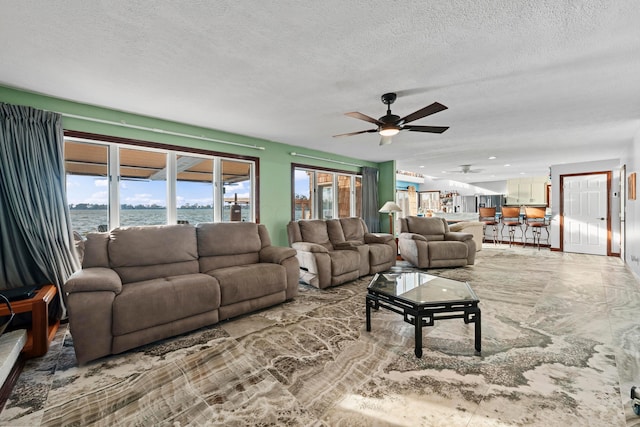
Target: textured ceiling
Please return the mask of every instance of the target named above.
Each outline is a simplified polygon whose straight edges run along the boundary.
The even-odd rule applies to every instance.
[[[173,120],[374,161],[397,160],[398,168],[434,176],[473,182],[501,180],[523,175],[546,175],[551,164],[619,158],[626,153],[640,127],[640,9],[637,0],[440,1],[340,0],[306,1],[156,1],[122,0],[16,1],[0,0],[0,84],[81,102]],[[379,137],[372,133],[336,139],[330,135],[373,128],[371,124],[342,115],[354,110],[378,118],[386,112],[379,95],[392,90],[400,95],[391,110],[401,117],[437,100],[449,109],[411,124],[451,126],[443,135],[401,132],[389,146],[378,146]],[[484,172],[466,175],[442,174],[442,170],[456,170],[464,163]]]

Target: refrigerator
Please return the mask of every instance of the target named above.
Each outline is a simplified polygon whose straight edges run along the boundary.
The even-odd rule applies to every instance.
[[[477,212],[476,205],[476,196],[453,196],[453,212],[468,213],[473,213]]]
[[[482,207],[496,207],[496,212],[499,213],[503,204],[505,196],[501,194],[499,195],[480,195],[476,196],[476,204],[477,208]]]

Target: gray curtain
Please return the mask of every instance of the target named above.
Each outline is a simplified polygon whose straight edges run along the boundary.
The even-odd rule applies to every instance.
[[[362,217],[371,233],[380,232],[379,216],[378,209],[378,169],[369,167],[362,167],[362,185],[363,189],[362,194]]]
[[[74,249],[69,212],[66,198],[63,151],[63,133],[60,115],[27,107],[0,103],[0,288],[5,289],[37,284],[52,283],[58,286],[58,296],[62,295],[61,286],[79,266]],[[59,315],[66,315],[63,300],[61,296]]]

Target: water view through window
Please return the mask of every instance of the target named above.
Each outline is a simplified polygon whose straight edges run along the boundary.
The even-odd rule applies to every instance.
[[[180,154],[165,150],[149,149],[65,140],[65,162],[67,197],[73,229],[83,235],[89,232],[105,231],[114,226],[157,225],[172,223],[190,223],[212,222],[216,219],[224,221],[253,221],[253,161],[238,161],[210,156]],[[220,191],[217,196],[214,190],[216,180],[221,180]],[[117,157],[110,156],[110,150],[117,150]],[[217,174],[214,165],[219,165]],[[118,165],[111,164],[110,159]],[[219,211],[216,218],[216,207]]]

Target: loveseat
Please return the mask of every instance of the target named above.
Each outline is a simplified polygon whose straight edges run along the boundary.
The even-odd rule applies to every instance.
[[[471,233],[451,232],[446,219],[437,217],[422,217],[410,216],[400,219],[400,233],[398,243],[401,257],[417,267],[422,268],[457,267],[475,264],[476,246]]]
[[[362,276],[388,270],[395,264],[397,256],[397,247],[392,234],[370,233],[364,221],[357,217],[346,218],[323,220],[302,220],[289,222],[287,228],[289,244],[297,251],[297,255],[300,265],[300,278],[303,282],[322,289],[356,279]]]
[[[117,228],[105,233],[90,233],[84,243],[82,269],[74,273],[63,286],[69,314],[70,329],[78,362],[83,363],[106,355],[119,353],[138,346],[183,333],[230,318],[289,300],[297,294],[299,266],[294,249],[272,246],[268,232],[264,225],[243,222],[239,223],[209,223],[205,224],[127,227]]]

